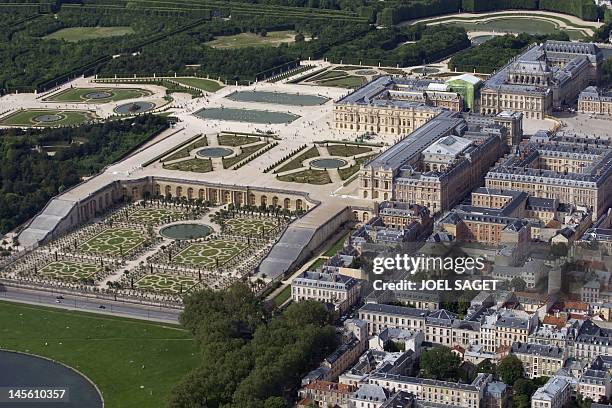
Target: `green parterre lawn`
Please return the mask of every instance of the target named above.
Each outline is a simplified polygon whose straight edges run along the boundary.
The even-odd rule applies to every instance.
[[[177,327],[98,315],[2,302],[0,306],[0,348],[32,353],[57,360],[80,371],[92,380],[101,390],[107,408],[137,408],[166,406],[172,387],[190,371],[198,365],[197,348],[189,333]]]
[[[21,126],[25,127],[38,126],[48,127],[49,126],[60,126],[79,125],[97,118],[94,112],[88,111],[72,111],[50,110],[20,110],[4,118],[0,121],[0,125],[11,126]],[[48,121],[43,121],[40,119],[48,116],[52,116],[56,120]]]
[[[151,93],[147,90],[135,88],[70,88],[44,99],[47,101],[62,102],[72,102],[101,103],[105,103],[129,99],[139,98],[151,95]]]
[[[346,88],[357,88],[361,86],[365,81],[365,77],[359,76],[353,76],[349,76],[328,80],[324,81],[320,81],[320,85],[328,86]]]
[[[172,294],[185,293],[194,287],[198,282],[198,280],[194,278],[172,275],[164,274],[155,274],[153,275],[147,275],[140,279],[134,286],[138,289],[158,293],[167,293]]]
[[[180,264],[212,269],[225,264],[238,255],[248,247],[247,243],[234,241],[220,240],[211,240],[203,243],[190,245],[173,257],[171,263],[176,264]]]
[[[91,253],[110,255],[126,255],[143,243],[147,239],[141,232],[125,228],[109,228],[86,241],[79,246],[80,250]]]
[[[182,219],[184,214],[181,211],[169,209],[157,208],[146,208],[142,209],[139,209],[128,216],[128,221],[146,225],[157,225]]]
[[[277,180],[283,181],[321,185],[331,183],[331,179],[327,170],[306,169],[306,170],[296,172],[279,176],[277,176]]]
[[[234,134],[219,134],[217,138],[219,145],[225,146],[229,146],[233,147],[240,146],[257,142],[262,139],[258,137],[249,136]]]
[[[348,144],[344,145],[336,144],[334,145],[328,145],[327,149],[330,155],[335,156],[339,156],[346,157],[353,156],[365,153],[371,152],[372,148],[365,146],[361,146]]]
[[[212,171],[213,169],[212,161],[210,159],[198,158],[194,158],[170,164],[164,164],[163,167],[164,169],[173,170],[188,171],[193,172],[204,173]]]
[[[238,218],[234,218],[226,221],[227,228],[234,234],[245,236],[255,236],[264,234],[272,230],[278,226],[277,222],[273,220],[262,220]]]
[[[215,81],[207,79],[194,77],[184,77],[182,78],[176,78],[172,80],[181,84],[194,87],[207,92],[216,92],[224,86]]]

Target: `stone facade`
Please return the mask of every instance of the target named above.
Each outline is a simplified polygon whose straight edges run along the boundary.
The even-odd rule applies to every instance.
[[[528,119],[543,119],[552,112],[554,108],[559,108],[573,103],[580,92],[589,84],[598,83],[599,71],[603,58],[601,51],[595,44],[558,41],[548,41],[544,44],[535,44],[494,74],[485,83],[481,91],[480,113],[485,114],[495,114],[508,109],[522,112]]]
[[[506,130],[503,126],[493,125],[474,128],[458,113],[444,112],[363,166],[359,174],[360,196],[380,202],[390,200],[414,203],[428,208],[432,214],[450,209],[477,185],[482,182],[482,177],[488,169],[506,150]]]

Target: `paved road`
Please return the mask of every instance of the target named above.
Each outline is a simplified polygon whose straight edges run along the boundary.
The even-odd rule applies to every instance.
[[[75,310],[124,317],[168,323],[176,324],[181,311],[174,309],[158,307],[151,307],[117,301],[102,300],[70,295],[61,295],[65,298],[57,302],[56,293],[9,287],[2,287],[2,291],[0,291],[0,300],[53,307],[70,310]],[[102,304],[106,309],[99,308]]]

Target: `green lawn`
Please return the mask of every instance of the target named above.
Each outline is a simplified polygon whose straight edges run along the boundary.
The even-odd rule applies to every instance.
[[[351,230],[349,230],[342,234],[342,236],[322,255],[326,256],[331,257],[336,254],[339,250],[343,248],[345,240],[349,237],[348,236],[351,232]]]
[[[321,170],[308,169],[301,171],[280,176],[276,176],[278,180],[283,181],[321,185],[331,183],[331,179],[328,174],[327,170]]]
[[[338,169],[338,174],[342,180],[346,180],[358,172],[362,164],[370,160],[377,155],[376,153],[374,154],[360,157],[355,159],[356,163],[355,165],[346,168]]]
[[[189,157],[191,151],[195,149],[204,147],[208,146],[208,141],[206,136],[204,136],[182,148],[178,150],[173,152],[167,156],[161,159],[161,163],[180,159]]]
[[[180,93],[186,93],[191,94],[192,98],[194,97],[198,97],[202,95],[201,91],[188,88],[180,84],[171,82],[165,78],[150,78],[118,79],[117,80],[111,79],[99,79],[94,82],[101,83],[126,84],[146,84],[150,85],[159,86],[166,88],[166,93],[169,94],[177,92]]]
[[[398,68],[379,68],[383,71],[389,74],[396,75],[406,75],[406,71],[403,70]]]
[[[325,258],[321,257],[319,258],[318,258],[310,265],[309,270],[314,270],[323,266],[328,259],[329,258]]]
[[[305,160],[319,156],[318,149],[314,146],[297,156],[285,164],[275,172],[280,173],[296,169],[303,167],[303,163]]]
[[[291,297],[291,285],[289,284],[273,298],[273,301],[277,308],[281,305]]]
[[[355,145],[349,144],[344,145],[338,144],[331,144],[327,146],[328,153],[333,156],[339,156],[346,157],[353,156],[373,151],[372,148],[364,146]]]
[[[361,86],[364,82],[365,78],[361,76],[348,76],[345,77],[328,80],[318,82],[320,85],[327,86],[347,88],[357,88]]]
[[[366,69],[369,67],[365,66],[359,66],[345,65],[343,66],[338,66],[334,68],[334,69],[342,71],[342,70],[347,71],[358,70],[362,69]]]
[[[236,134],[232,134],[222,133],[217,136],[218,144],[222,146],[229,146],[233,147],[240,146],[257,142],[262,139],[259,137],[248,136]]]
[[[118,36],[122,36],[135,33],[131,27],[116,26],[118,27],[74,27],[64,28],[49,34],[42,38],[47,39],[53,39],[64,40],[70,42],[75,42],[85,40],[104,38]]]
[[[48,308],[2,302],[0,306],[0,348],[31,353],[57,360],[80,371],[93,381],[102,392],[106,408],[133,408],[165,406],[173,386],[198,365],[199,358],[196,344],[189,333],[175,326]]]
[[[241,48],[259,46],[278,46],[283,43],[293,43],[296,33],[297,32],[290,30],[284,31],[276,31],[268,32],[266,36],[262,36],[254,33],[242,33],[234,35],[217,37],[213,40],[204,44],[214,48],[221,49]]]
[[[134,288],[141,290],[156,293],[160,293],[175,294],[184,293],[196,286],[199,282],[197,278],[165,274],[156,274],[152,275],[146,275],[137,282],[135,283]]]
[[[204,91],[211,92],[215,92],[224,87],[217,82],[207,79],[192,77],[186,77],[182,78],[178,78],[172,79],[181,84],[194,87]]]
[[[139,98],[151,95],[151,92],[143,89],[133,88],[70,88],[44,99],[46,101],[62,102],[103,103]],[[106,94],[109,96],[102,98],[93,96],[96,94]]]
[[[348,75],[347,72],[343,71],[335,70],[330,70],[314,77],[309,80],[310,81],[320,81],[324,80],[337,78],[344,77]]]
[[[94,265],[90,263],[85,263],[70,261],[56,261],[48,263],[38,273],[41,277],[49,279],[56,279],[62,281],[77,282],[84,278],[90,278],[103,268],[99,265]]]
[[[0,125],[11,126],[23,126],[27,127],[34,126],[41,126],[45,127],[52,126],[57,126],[78,125],[97,118],[94,112],[88,111],[72,111],[50,110],[20,110],[6,117],[0,121]],[[41,122],[36,120],[36,118],[45,115],[58,115],[62,118],[51,122]]]
[[[170,164],[164,164],[163,167],[164,169],[173,170],[177,170],[195,172],[202,173],[209,172],[213,170],[212,161],[209,159],[193,158],[182,161],[177,162]]]

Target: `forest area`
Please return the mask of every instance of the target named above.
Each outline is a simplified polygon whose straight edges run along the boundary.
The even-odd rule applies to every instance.
[[[215,408],[226,407],[257,408],[286,408],[289,401],[294,401],[303,376],[318,365],[339,343],[330,315],[321,302],[309,301],[292,304],[281,313],[271,316],[265,311],[261,302],[245,284],[238,283],[223,291],[206,290],[187,296],[185,300],[185,309],[181,317],[181,324],[194,335],[201,350],[199,358],[202,364],[175,387],[170,407],[198,407]]]
[[[3,234],[23,223],[38,213],[52,197],[80,182],[82,177],[96,174],[108,164],[115,162],[169,126],[167,119],[159,116],[144,115],[131,119],[77,127],[37,130],[4,129],[0,131],[0,234]],[[55,149],[55,155],[49,155],[43,146],[63,146]]]

